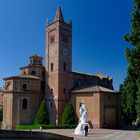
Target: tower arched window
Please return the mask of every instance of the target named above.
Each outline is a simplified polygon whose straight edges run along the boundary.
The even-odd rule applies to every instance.
[[[66,93],[66,89],[64,87],[63,91],[64,95]]]
[[[50,103],[50,107],[52,108],[53,107],[53,103],[51,101]]]
[[[22,108],[23,110],[27,110],[28,108],[28,102],[27,98],[23,98],[22,101]]]
[[[54,69],[54,65],[55,64],[51,63],[51,71],[55,70]]]
[[[66,71],[66,63],[64,63],[63,66],[63,70]]]
[[[53,37],[50,37],[50,44],[53,44],[55,41],[55,36],[51,36]]]
[[[68,36],[67,35],[63,35],[63,41],[64,43],[68,43]]]
[[[53,94],[53,89],[51,87],[50,93]]]
[[[33,60],[33,65],[37,65],[37,60]]]

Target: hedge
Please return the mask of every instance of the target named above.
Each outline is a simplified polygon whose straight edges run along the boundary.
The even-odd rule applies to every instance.
[[[34,129],[40,129],[41,126],[43,130],[44,129],[71,129],[76,128],[76,125],[18,125],[17,127],[16,125],[16,130],[21,130]]]

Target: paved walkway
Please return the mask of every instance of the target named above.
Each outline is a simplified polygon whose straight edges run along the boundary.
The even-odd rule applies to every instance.
[[[75,135],[74,133],[74,129],[49,129],[45,130],[41,130],[44,132],[48,132],[62,135],[67,136],[75,137],[74,138],[74,140],[140,140],[138,135],[138,131],[123,130],[119,130],[105,129],[91,129],[90,132],[87,137],[83,136]]]

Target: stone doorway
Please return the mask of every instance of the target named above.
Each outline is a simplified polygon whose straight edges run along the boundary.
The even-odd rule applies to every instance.
[[[113,107],[105,107],[104,121],[104,127],[109,128],[115,128],[116,126],[116,109]]]

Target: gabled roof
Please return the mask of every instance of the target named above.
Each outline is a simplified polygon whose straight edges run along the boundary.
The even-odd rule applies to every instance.
[[[4,80],[15,79],[29,79],[40,80],[40,78],[35,76],[29,75],[16,75],[18,76],[14,76],[3,78]]]
[[[101,92],[114,93],[119,93],[117,91],[110,89],[100,86],[96,85],[91,85],[93,86],[88,86],[75,89],[70,92],[75,93],[84,93],[97,92]]]

